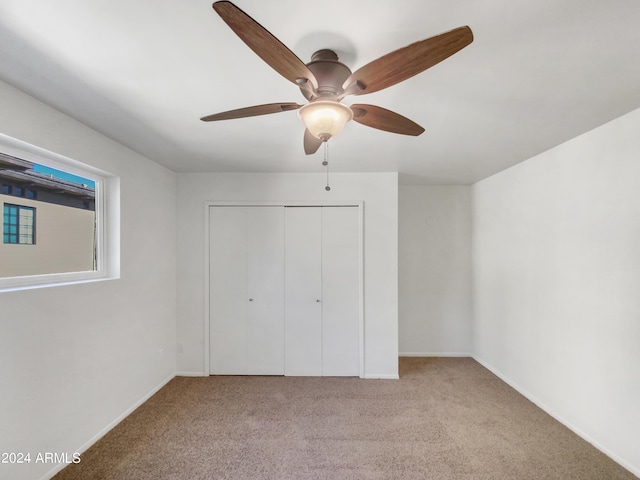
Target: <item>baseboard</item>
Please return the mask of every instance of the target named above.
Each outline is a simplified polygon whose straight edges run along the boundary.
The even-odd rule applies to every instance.
[[[93,436],[90,440],[86,442],[80,447],[73,451],[81,454],[83,453],[110,431],[122,421],[174,378],[176,374],[172,374],[154,388],[142,398],[120,415],[97,434]],[[41,480],[49,480],[62,470],[68,466],[68,464],[64,463],[57,465],[41,478]]]
[[[472,354],[469,352],[400,352],[398,357],[472,357]]]
[[[205,376],[204,372],[200,371],[202,372],[176,372],[175,376],[186,377],[201,377]]]
[[[492,365],[475,355],[472,355],[472,358],[515,390],[563,425],[606,455],[633,474],[640,478],[640,468],[630,464],[612,452],[574,425],[566,420],[547,405],[518,384],[507,377],[498,370]]]
[[[394,380],[398,380],[400,375],[396,374],[365,374],[363,378],[366,379],[381,379]]]

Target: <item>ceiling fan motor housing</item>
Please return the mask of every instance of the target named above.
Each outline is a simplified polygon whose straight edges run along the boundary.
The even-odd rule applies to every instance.
[[[310,92],[301,88],[302,93],[310,102],[317,99],[328,100],[339,100],[343,95],[344,91],[342,87],[344,83],[351,74],[351,70],[345,65],[338,60],[338,56],[334,51],[327,49],[316,51],[312,56],[311,62],[306,65],[316,78],[318,85],[317,92],[318,96],[313,96]]]

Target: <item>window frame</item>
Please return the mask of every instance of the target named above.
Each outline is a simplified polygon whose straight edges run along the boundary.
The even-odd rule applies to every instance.
[[[99,281],[120,278],[120,250],[119,213],[120,181],[119,177],[89,165],[0,133],[0,151],[9,155],[93,180],[95,184],[95,220],[96,218],[95,253],[96,269],[89,271],[69,272],[13,277],[0,277],[0,293],[10,291]]]

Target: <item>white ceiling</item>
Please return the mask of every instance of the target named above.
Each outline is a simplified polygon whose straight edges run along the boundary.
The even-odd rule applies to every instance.
[[[522,161],[630,111],[640,107],[640,2],[633,0],[331,0],[308,2],[296,0],[235,0],[235,4],[267,28],[306,63],[315,50],[332,47],[352,71],[385,53],[465,24],[471,26],[476,40],[469,46],[426,72],[380,92],[345,99],[345,103],[370,103],[398,112],[422,125],[427,131],[418,138],[392,134],[351,122],[341,135],[329,141],[332,171],[398,171],[405,183],[472,183]],[[264,63],[230,29],[213,10],[209,0],[0,0],[0,78],[140,153],[176,171],[321,172],[322,148],[313,156],[303,155],[302,140],[304,127],[295,112],[209,123],[198,120],[204,115],[257,104],[277,102],[305,102],[299,90]]]

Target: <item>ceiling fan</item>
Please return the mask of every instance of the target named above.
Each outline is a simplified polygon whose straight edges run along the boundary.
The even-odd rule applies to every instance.
[[[424,132],[424,128],[404,116],[377,106],[365,104],[343,105],[342,100],[348,95],[362,95],[382,90],[405,80],[439,63],[473,42],[472,30],[466,26],[414,43],[385,55],[365,65],[354,72],[338,60],[337,53],[328,49],[319,50],[312,55],[311,62],[305,64],[279,40],[242,10],[229,1],[216,1],[212,7],[246,45],[282,76],[298,86],[309,103],[302,105],[294,102],[265,104],[232,110],[202,117],[203,121],[216,121],[248,117],[297,110],[306,126],[304,137],[304,149],[306,154],[314,154],[322,144],[339,133],[347,122],[353,120],[366,126],[394,133],[416,136]]]

